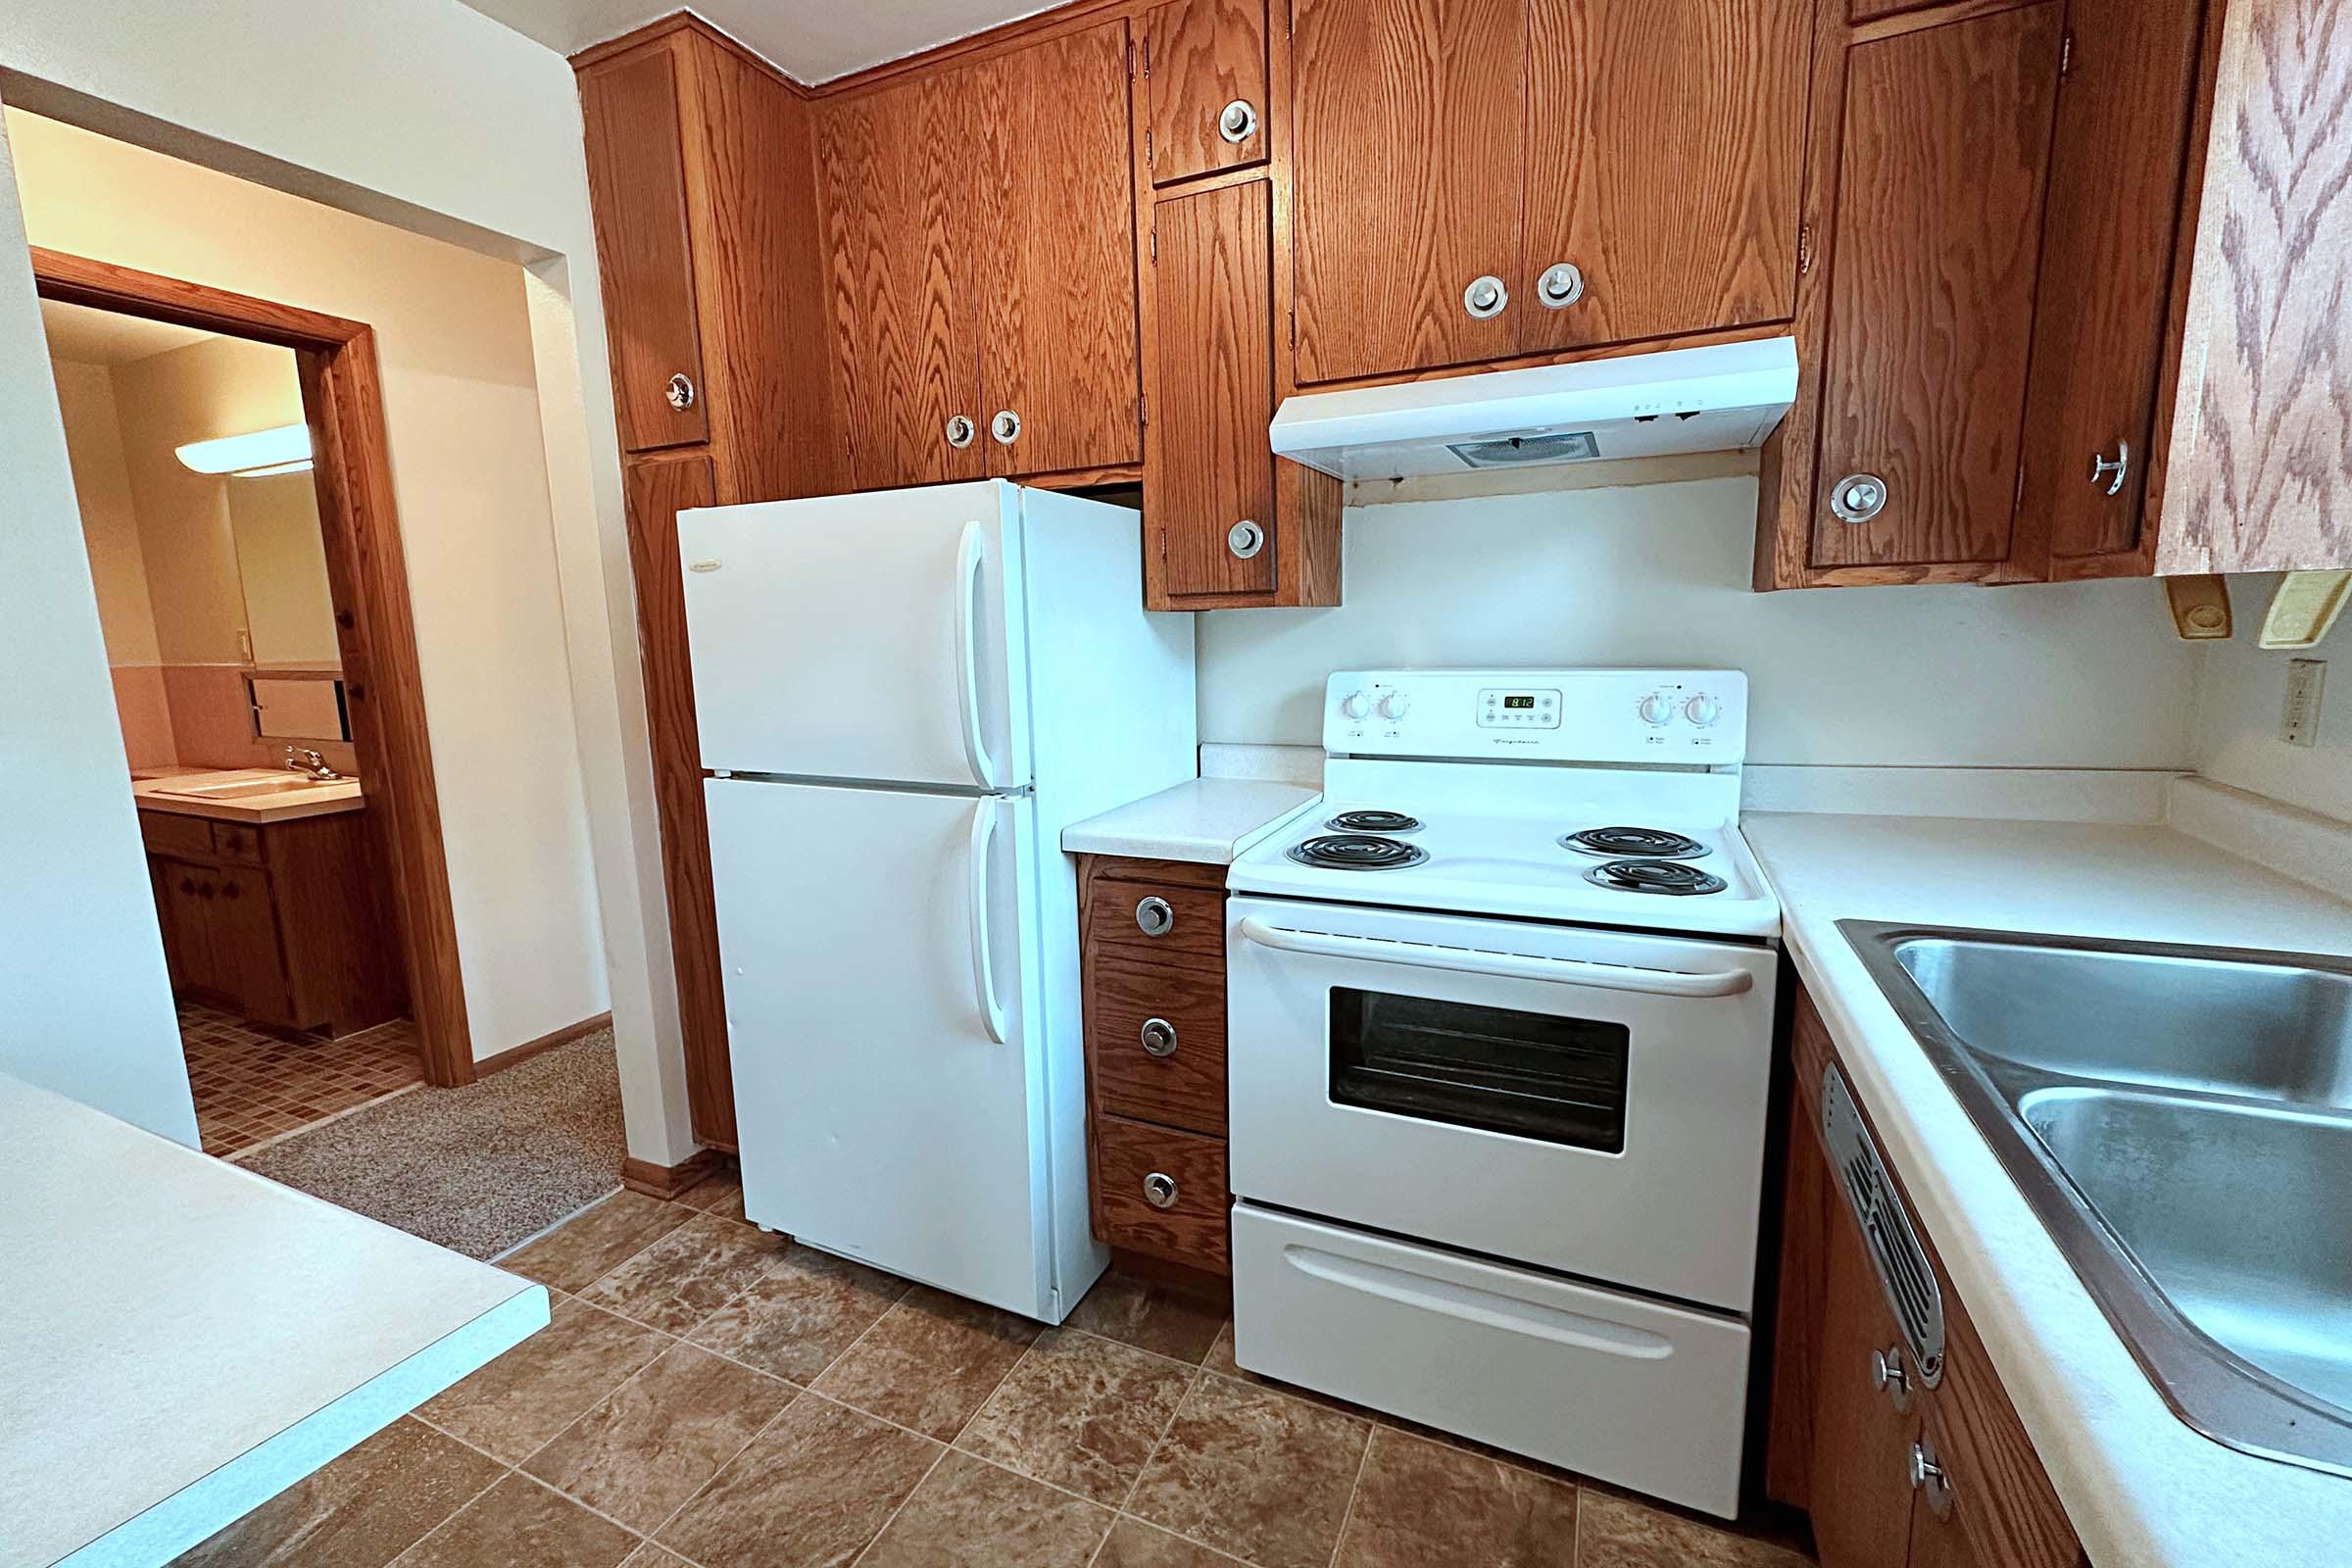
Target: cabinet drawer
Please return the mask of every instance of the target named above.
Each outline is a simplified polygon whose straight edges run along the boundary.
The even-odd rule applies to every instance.
[[[257,828],[247,825],[215,821],[211,825],[211,843],[214,854],[222,860],[257,865],[265,863],[262,834]]]
[[[1160,883],[1099,878],[1091,888],[1086,939],[1090,949],[1098,953],[1117,951],[1151,962],[1224,973],[1223,890]]]
[[[137,814],[143,843],[150,854],[209,860],[214,856],[212,824],[204,818],[163,811],[141,810]]]
[[[1226,1133],[1226,1040],[1224,989],[1215,976],[1200,970],[1140,961],[1123,952],[1104,952],[1094,960],[1088,1004],[1087,1035],[1092,1080],[1101,1106],[1120,1115],[1220,1137]]]
[[[1097,1235],[1108,1246],[1144,1252],[1220,1274],[1229,1273],[1228,1199],[1226,1146],[1222,1140],[1153,1126],[1104,1113],[1096,1120],[1093,1205]],[[1164,1208],[1148,1196],[1159,1186],[1158,1177],[1174,1185]]]

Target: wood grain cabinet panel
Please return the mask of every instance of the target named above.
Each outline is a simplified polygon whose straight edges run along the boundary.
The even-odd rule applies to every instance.
[[[1822,404],[1812,556],[1815,565],[1997,563],[2008,557],[2053,109],[2060,67],[2062,5],[2053,0],[1853,45],[1847,71]],[[1874,475],[1885,488],[1884,508],[1854,523],[1830,511],[1851,475]]]
[[[1528,0],[1523,265],[1513,283],[1519,352],[1533,353],[1698,332],[1790,318],[1793,309],[1814,0]],[[1562,263],[1581,273],[1582,298],[1553,308],[1541,281]]]
[[[1523,0],[1294,0],[1291,95],[1292,230],[1297,379],[1317,382],[1478,362],[1513,355],[1528,301],[1519,297],[1484,319],[1469,313],[1464,292],[1482,275],[1508,281],[1519,270],[1524,165],[1523,107],[1527,18]]]
[[[1147,147],[1152,183],[1160,186],[1209,172],[1260,165],[1269,157],[1266,0],[1165,0],[1145,13],[1143,24],[1144,74],[1149,111]],[[1245,105],[1254,128],[1229,136],[1221,119],[1234,104]]]
[[[1822,1311],[1813,1419],[1810,1508],[1821,1568],[1886,1568],[1906,1561],[1913,1499],[1908,1468],[1917,1416],[1897,1410],[1889,1396],[1873,1385],[1872,1357],[1903,1344],[1859,1229],[1838,1196],[1824,1234]],[[1803,1152],[1816,1161],[1826,1160],[1816,1142]]]
[[[1227,1130],[1227,1094],[1225,994],[1218,975],[1148,963],[1105,951],[1093,960],[1087,1014],[1090,1077],[1099,1102],[1106,1111],[1221,1138]]]
[[[961,72],[976,125],[977,179],[970,191],[977,295],[970,303],[979,342],[983,438],[989,474],[1024,477],[1140,463],[1138,309],[1127,25],[1123,20],[1052,38]],[[1017,417],[1017,433],[1006,439],[995,422],[1004,413]]]
[[[1222,888],[1186,887],[1171,883],[1102,879],[1094,884],[1085,938],[1099,952],[1123,953],[1141,962],[1213,971],[1221,988],[1225,961],[1224,896]]]
[[[706,441],[709,429],[688,218],[676,58],[665,46],[584,74],[580,79],[597,245],[612,353],[614,396],[623,448],[632,452]],[[694,395],[682,409],[671,401],[672,377],[684,377]]]
[[[820,106],[816,137],[828,264],[834,396],[847,435],[846,489],[862,490],[983,477],[989,470],[972,301],[984,271],[974,253],[981,233],[972,209],[979,190],[971,151],[978,133],[970,71],[926,75],[893,88]],[[960,447],[949,435],[951,419],[973,421]]]
[[[1096,1162],[1093,1199],[1097,1234],[1108,1246],[1142,1252],[1214,1272],[1230,1270],[1229,1197],[1225,1141],[1099,1113],[1095,1133]],[[1164,1207],[1152,1198],[1155,1191],[1167,1200]]]

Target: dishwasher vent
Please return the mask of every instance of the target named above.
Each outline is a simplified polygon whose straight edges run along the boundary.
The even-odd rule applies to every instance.
[[[1823,1132],[1839,1183],[1862,1230],[1887,1300],[1900,1327],[1920,1385],[1932,1389],[1940,1381],[1945,1336],[1939,1285],[1906,1215],[1839,1069],[1834,1062],[1825,1069],[1823,1084]]]

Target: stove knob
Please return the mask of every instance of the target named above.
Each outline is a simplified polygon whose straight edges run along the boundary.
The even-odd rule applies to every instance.
[[[1668,697],[1654,693],[1642,699],[1638,705],[1638,714],[1643,721],[1652,726],[1663,726],[1670,722],[1674,712],[1674,705]]]
[[[1342,700],[1339,706],[1343,714],[1348,719],[1362,719],[1370,710],[1370,702],[1363,692],[1358,691],[1350,694]]]
[[[1702,728],[1711,726],[1721,717],[1721,704],[1713,697],[1701,694],[1691,697],[1685,706],[1685,714],[1693,725]]]
[[[1380,715],[1391,720],[1400,720],[1408,711],[1410,705],[1408,697],[1400,691],[1393,691],[1383,696],[1378,705]]]

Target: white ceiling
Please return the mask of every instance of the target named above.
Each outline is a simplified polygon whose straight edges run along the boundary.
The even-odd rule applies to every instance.
[[[214,334],[202,330],[52,300],[43,300],[40,305],[51,356],[55,360],[111,367],[132,363],[211,338]]]
[[[1048,7],[1037,0],[702,0],[690,9],[800,81],[812,84],[957,38]],[[679,10],[676,0],[465,0],[470,7],[565,55]]]

